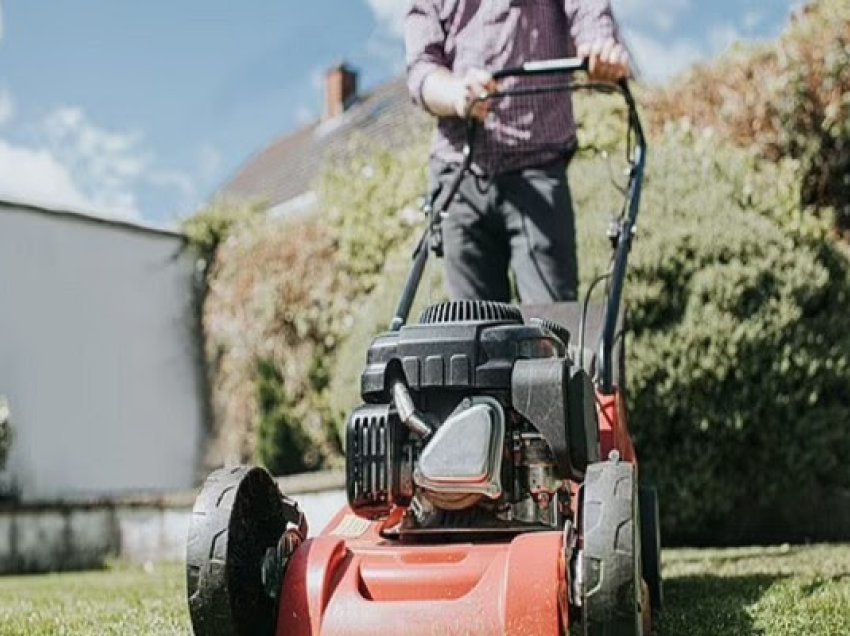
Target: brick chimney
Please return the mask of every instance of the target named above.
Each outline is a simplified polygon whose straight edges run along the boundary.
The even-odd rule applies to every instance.
[[[325,119],[332,119],[342,114],[353,102],[357,95],[357,73],[343,62],[327,71],[326,76],[326,96]]]

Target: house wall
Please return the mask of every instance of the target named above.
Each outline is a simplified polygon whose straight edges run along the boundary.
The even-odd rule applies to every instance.
[[[153,493],[191,487],[196,481],[206,408],[194,314],[194,261],[184,250],[181,235],[100,221],[77,215],[0,204],[0,393],[8,398],[14,437],[11,454],[1,481],[14,486],[23,500],[105,497],[143,491]]]

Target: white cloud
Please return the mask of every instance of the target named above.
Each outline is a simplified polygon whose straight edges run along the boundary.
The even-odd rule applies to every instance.
[[[408,9],[409,1],[403,0],[366,0],[369,6],[379,24],[384,28],[392,35],[401,38],[403,34],[404,19]]]
[[[175,201],[173,208],[195,206],[198,198],[195,180],[185,172],[163,168],[147,148],[141,133],[134,131],[114,131],[95,125],[81,108],[64,106],[53,110],[41,121],[28,127],[36,131],[25,145],[0,139],[0,196],[38,205],[78,209],[110,217],[140,219],[139,193],[151,189],[166,191]],[[199,161],[200,170],[215,170],[208,165],[213,159],[200,156]],[[0,92],[0,116],[3,112],[4,94],[12,108],[11,96]]]
[[[659,83],[665,81],[703,57],[704,53],[693,41],[684,39],[666,40],[655,39],[639,31],[632,30],[626,34],[626,39],[642,77],[646,81],[652,83]]]
[[[41,130],[47,146],[87,194],[90,204],[97,210],[124,217],[136,217],[140,215],[135,189],[139,181],[151,168],[151,156],[141,145],[142,137],[139,132],[116,132],[107,130],[92,123],[79,107],[60,107],[49,113],[42,123]]]
[[[670,32],[676,24],[679,16],[691,7],[692,0],[655,0],[649,8],[645,0],[612,0],[612,7],[620,24],[628,24],[642,27],[651,26],[655,29],[662,32]]]
[[[78,208],[85,209],[90,207],[90,202],[80,190],[68,170],[47,149],[34,149],[13,145],[0,139],[0,197],[41,205]]]

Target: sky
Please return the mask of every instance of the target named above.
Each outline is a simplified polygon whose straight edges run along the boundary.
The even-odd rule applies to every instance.
[[[345,60],[359,71],[362,90],[373,88],[404,71],[403,20],[408,0],[295,0],[148,0],[141,2],[106,0],[0,0],[0,197],[169,226],[203,206],[248,158],[276,139],[322,115],[324,71],[335,63]],[[797,0],[613,0],[614,9],[644,80],[661,84],[694,62],[716,56],[736,41],[770,39],[780,32]]]

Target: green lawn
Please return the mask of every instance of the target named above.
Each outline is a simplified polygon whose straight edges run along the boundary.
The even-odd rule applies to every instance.
[[[844,636],[850,634],[850,546],[817,546],[788,548],[713,550],[667,550],[664,555],[666,610],[658,632],[659,636]],[[147,635],[186,634],[189,630],[184,601],[183,569],[176,564],[147,571],[119,566],[106,571],[92,573],[0,578],[0,635],[95,635]]]

